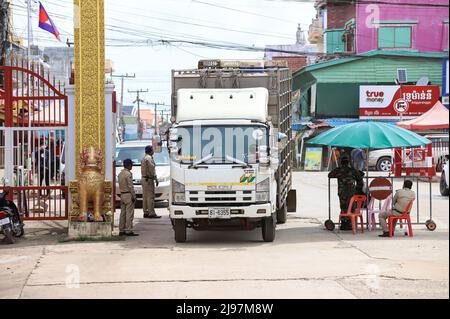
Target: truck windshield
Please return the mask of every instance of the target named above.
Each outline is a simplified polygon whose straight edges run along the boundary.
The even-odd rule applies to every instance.
[[[180,142],[178,144],[178,152],[173,155],[173,159],[184,164],[197,164],[201,165],[220,164],[237,164],[241,163],[252,164],[257,164],[259,161],[259,151],[268,151],[268,141],[269,139],[267,127],[260,125],[246,126],[210,126],[180,127],[177,129]]]

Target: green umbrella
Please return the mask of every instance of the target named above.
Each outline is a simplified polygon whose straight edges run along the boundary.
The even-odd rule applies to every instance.
[[[344,147],[364,149],[381,149],[394,148],[415,147],[427,145],[431,143],[431,141],[415,133],[393,125],[376,122],[366,121],[364,122],[358,122],[335,128],[328,131],[308,141],[308,144],[323,145],[337,147]]]

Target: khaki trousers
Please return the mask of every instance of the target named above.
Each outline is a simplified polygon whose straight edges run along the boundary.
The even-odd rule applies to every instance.
[[[155,185],[154,181],[149,179],[148,181],[144,180],[142,180],[143,193],[143,205],[144,215],[154,215],[156,214],[155,209]]]
[[[132,199],[132,195],[130,194],[122,194],[121,199],[121,210],[119,228],[120,232],[122,232],[129,233],[133,231],[134,211],[135,209],[135,204]]]
[[[396,211],[388,211],[379,214],[379,219],[380,225],[384,233],[385,233],[389,232],[389,228],[388,221],[389,217],[394,216],[399,217],[403,215],[401,214],[400,214]],[[393,229],[395,230],[397,222],[397,220],[394,221]]]

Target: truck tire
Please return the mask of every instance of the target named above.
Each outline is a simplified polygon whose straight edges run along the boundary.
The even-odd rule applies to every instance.
[[[291,190],[288,195],[287,202],[287,209],[288,213],[293,213],[297,212],[297,191],[295,190]]]
[[[187,229],[186,220],[182,219],[176,219],[173,224],[174,224],[173,228],[174,228],[175,237],[175,241],[178,243],[185,243],[187,240]]]
[[[286,224],[287,220],[287,206],[285,203],[282,208],[278,210],[277,211],[277,224],[282,225],[282,224]]]
[[[263,240],[266,242],[272,242],[275,240],[276,226],[275,222],[273,217],[268,217],[262,220],[262,232]]]
[[[449,185],[447,185],[446,180],[446,176],[444,171],[441,176],[440,187],[440,191],[442,196],[449,196],[450,191],[449,189]]]

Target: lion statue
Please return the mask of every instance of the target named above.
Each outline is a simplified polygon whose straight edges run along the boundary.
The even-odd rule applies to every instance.
[[[86,218],[91,212],[89,212],[89,204],[92,204],[93,210],[93,221],[98,222],[104,222],[105,220],[103,214],[103,207],[105,199],[105,176],[102,170],[103,156],[101,151],[97,151],[94,147],[89,147],[82,152],[80,158],[80,167],[81,171],[78,183],[78,197],[80,213],[80,218]]]

